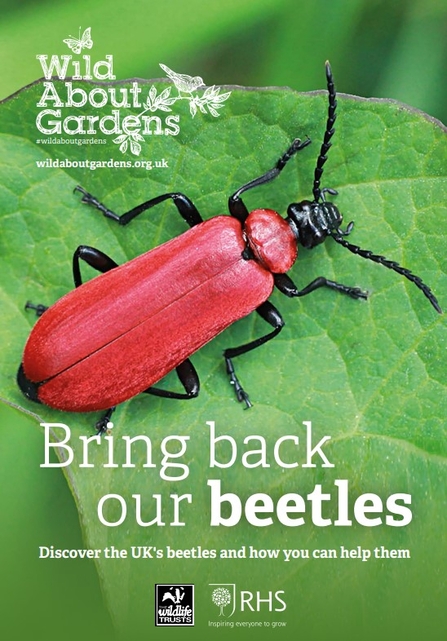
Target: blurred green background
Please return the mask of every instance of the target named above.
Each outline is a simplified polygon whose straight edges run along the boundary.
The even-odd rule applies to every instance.
[[[275,85],[306,91],[325,88],[323,62],[330,58],[339,91],[366,96],[394,98],[447,122],[447,84],[444,77],[447,64],[447,4],[446,0],[245,0],[167,0],[157,3],[146,0],[75,0],[70,1],[0,0],[0,100],[43,75],[35,55],[39,53],[68,53],[61,39],[78,35],[78,29],[91,26],[96,58],[113,53],[117,78],[137,77],[150,78],[163,76],[158,63],[163,62],[179,72],[202,76],[206,84]],[[87,638],[103,638],[111,634],[110,622],[102,601],[93,565],[57,562],[40,566],[37,560],[37,546],[51,543],[65,548],[83,545],[74,503],[60,470],[46,470],[45,478],[38,466],[42,458],[42,440],[34,422],[8,408],[0,406],[0,464],[1,482],[0,507],[4,526],[1,530],[1,601],[3,608],[1,626],[15,630],[18,638],[24,621],[22,598],[27,598],[26,613],[36,621],[36,635],[52,639],[62,635],[66,638],[79,638],[86,617],[90,623]],[[12,638],[10,633],[1,634],[2,638]]]
[[[447,84],[445,80],[447,57],[447,3],[443,0],[273,0],[169,0],[157,3],[146,0],[74,0],[70,1],[1,0],[0,43],[1,76],[0,83],[0,99],[42,75],[36,53],[68,53],[61,40],[71,35],[77,37],[79,28],[91,26],[96,56],[107,53],[114,54],[116,75],[120,79],[133,76],[150,78],[163,76],[157,64],[163,62],[177,71],[202,76],[207,84],[286,85],[303,92],[324,87],[323,64],[328,57],[334,69],[338,87],[343,92],[367,96],[394,98],[421,109],[445,122],[447,114]]]

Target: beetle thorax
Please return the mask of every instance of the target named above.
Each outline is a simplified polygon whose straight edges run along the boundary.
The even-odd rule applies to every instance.
[[[300,203],[292,203],[288,208],[289,223],[295,234],[298,242],[303,246],[307,248],[312,248],[321,243],[334,231],[338,231],[342,221],[342,217],[337,207],[333,204],[329,202],[313,202],[304,200]]]
[[[284,273],[292,267],[297,257],[297,241],[294,232],[286,220],[273,210],[267,209],[256,209],[249,214],[245,222],[244,232],[249,246],[255,258],[268,270],[273,273]]]

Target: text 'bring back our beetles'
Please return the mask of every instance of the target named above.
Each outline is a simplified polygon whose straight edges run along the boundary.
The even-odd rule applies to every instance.
[[[419,288],[439,313],[441,308],[430,288],[416,275],[396,263],[346,241],[354,223],[342,229],[342,216],[334,204],[326,200],[327,195],[337,195],[335,190],[320,186],[336,118],[336,94],[330,64],[325,63],[329,103],[326,128],[314,174],[313,199],[290,204],[285,219],[271,209],[247,210],[241,197],[244,192],[276,179],[293,155],[310,145],[310,140],[296,140],[269,171],[239,188],[229,199],[229,214],[203,221],[192,201],[182,193],[167,193],[151,199],[120,216],[111,211],[81,187],[75,188],[83,194],[82,201],[98,209],[104,216],[124,225],[151,207],[170,199],[190,228],[187,232],[121,266],[101,251],[89,246],[79,246],[73,255],[73,275],[76,288],[49,308],[27,303],[40,316],[27,341],[17,378],[19,386],[27,398],[60,410],[76,412],[107,410],[96,426],[100,433],[105,430],[116,405],[140,393],[178,399],[191,399],[199,394],[199,377],[189,357],[235,321],[255,311],[274,329],[249,343],[224,350],[226,369],[239,401],[250,407],[251,403],[235,372],[232,359],[260,346],[278,335],[284,325],[281,314],[268,300],[275,286],[288,297],[302,297],[321,287],[328,287],[356,299],[366,298],[367,294],[360,289],[319,277],[300,290],[287,274],[297,258],[297,244],[311,249],[330,237],[353,253],[382,265],[404,276]],[[174,392],[153,386],[174,368],[185,392]],[[102,273],[99,277],[82,284],[80,260]]]

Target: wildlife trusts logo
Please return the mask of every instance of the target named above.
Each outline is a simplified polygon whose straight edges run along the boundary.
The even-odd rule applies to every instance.
[[[155,626],[171,626],[194,626],[194,584],[155,584]]]
[[[206,87],[201,77],[178,73],[164,64],[159,64],[172,84],[160,90],[153,84],[148,87],[134,80],[129,83],[130,87],[112,84],[93,87],[85,84],[80,86],[75,82],[110,81],[116,80],[113,70],[113,55],[106,55],[104,60],[94,60],[90,52],[94,46],[92,30],[89,26],[81,33],[80,27],[78,37],[70,36],[62,41],[72,53],[60,55],[37,55],[45,77],[43,93],[37,105],[40,109],[36,119],[36,126],[41,133],[52,136],[57,135],[76,136],[113,135],[112,141],[124,155],[128,152],[139,157],[147,137],[165,135],[177,136],[180,131],[180,115],[173,113],[173,105],[179,101],[188,101],[190,117],[194,118],[198,113],[217,118],[231,92],[221,92],[221,87],[214,85]],[[63,86],[55,84],[54,79],[64,82]]]

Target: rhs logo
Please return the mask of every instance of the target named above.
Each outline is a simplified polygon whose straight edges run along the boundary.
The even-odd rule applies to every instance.
[[[209,585],[215,589],[212,590],[211,597],[213,604],[219,608],[219,616],[231,617],[234,613],[236,605],[236,584],[211,584]]]
[[[228,618],[232,617],[237,609],[240,612],[282,612],[287,609],[287,605],[284,599],[285,593],[282,589],[274,592],[271,590],[254,591],[248,590],[237,590],[236,584],[227,583],[208,584],[211,589],[211,601],[218,609],[218,617],[224,617]]]
[[[122,153],[129,152],[136,156],[140,155],[145,137],[164,135],[178,135],[180,131],[180,115],[173,113],[173,106],[179,101],[188,101],[191,118],[199,112],[217,118],[231,92],[221,93],[221,88],[214,85],[206,87],[201,77],[177,73],[164,64],[160,66],[172,84],[159,92],[154,84],[148,88],[132,80],[131,87],[102,85],[94,87],[76,86],[76,82],[97,80],[101,82],[117,80],[113,70],[113,55],[106,55],[104,60],[93,61],[91,55],[84,52],[92,50],[94,45],[90,26],[81,34],[80,28],[78,38],[71,36],[63,40],[72,53],[59,56],[40,54],[36,56],[39,61],[45,78],[43,93],[36,105],[40,110],[36,118],[36,126],[41,133],[52,136],[57,135],[77,136],[114,135],[112,141]],[[64,82],[63,86],[55,85],[54,79]],[[102,113],[109,112],[101,116],[97,115],[99,108]]]

